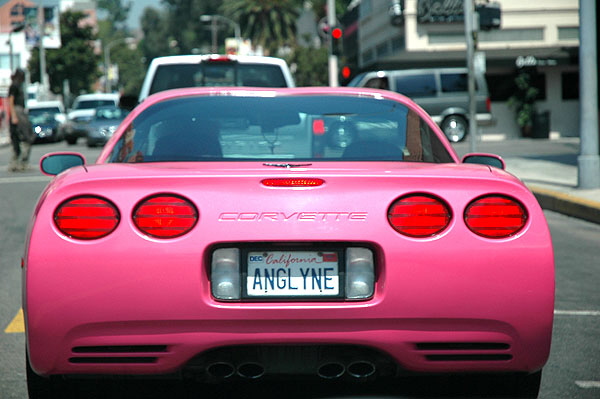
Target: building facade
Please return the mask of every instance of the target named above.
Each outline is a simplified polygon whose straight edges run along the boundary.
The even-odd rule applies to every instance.
[[[579,80],[578,76],[579,32],[579,0],[547,0],[541,1],[499,0],[492,3],[499,6],[501,11],[501,22],[499,28],[479,31],[476,36],[478,59],[485,71],[492,102],[492,111],[497,121],[494,126],[479,129],[483,138],[519,137],[522,133],[515,117],[515,111],[508,106],[508,100],[515,92],[515,78],[524,71],[531,76],[532,84],[538,93],[535,105],[538,115],[545,116],[552,136],[579,136]],[[357,60],[357,71],[454,66],[466,66],[466,42],[463,18],[463,0],[361,0],[359,5],[356,54],[347,54]],[[486,1],[475,0],[476,5],[491,4]]]

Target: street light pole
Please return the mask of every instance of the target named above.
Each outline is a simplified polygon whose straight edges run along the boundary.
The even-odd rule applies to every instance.
[[[593,1],[579,0],[580,24],[580,48],[579,52],[580,68],[580,116],[581,120],[580,135],[580,154],[578,158],[578,189],[595,189],[600,188],[600,158],[598,151],[600,146],[598,132],[599,123],[598,110],[598,86],[596,32],[596,7]]]
[[[474,59],[475,47],[475,40],[477,33],[478,27],[475,26],[475,17],[473,0],[464,0],[463,6],[464,8],[464,24],[467,49],[468,84],[469,100],[469,114],[468,129],[470,137],[470,152],[473,153],[477,152],[477,143],[478,137],[476,113],[476,94],[475,71]]]
[[[329,86],[334,87],[339,86],[338,69],[338,57],[330,50],[328,58],[328,68]],[[335,0],[327,0],[327,23],[330,30],[336,25],[337,21],[335,5]],[[330,31],[329,40],[333,40]],[[330,47],[331,49],[331,42]]]
[[[241,43],[241,32],[240,25],[234,21],[228,18],[221,15],[203,15],[199,18],[201,22],[211,22],[212,36],[212,49],[213,53],[217,53],[217,27],[216,23],[221,20],[229,24],[233,25],[235,38],[238,46],[238,50]]]
[[[104,48],[104,61],[105,83],[105,92],[109,94],[112,90],[111,80],[109,79],[110,57],[110,49],[115,45],[122,42],[130,43],[136,39],[129,37],[125,37],[127,38],[122,38],[116,39],[108,43]]]

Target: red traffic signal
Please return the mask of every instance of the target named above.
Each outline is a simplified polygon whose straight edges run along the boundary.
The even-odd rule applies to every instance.
[[[343,32],[341,28],[339,27],[334,27],[331,31],[331,35],[333,39],[341,39],[343,35]]]
[[[351,68],[347,66],[343,66],[341,70],[341,72],[342,78],[347,79],[351,76]]]

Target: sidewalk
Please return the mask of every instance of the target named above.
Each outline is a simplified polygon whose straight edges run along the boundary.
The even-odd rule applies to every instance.
[[[577,188],[578,182],[578,166],[558,162],[520,157],[508,157],[504,159],[508,171],[521,179],[535,195],[542,208],[600,224],[600,189],[585,190]],[[9,146],[9,139],[5,133],[0,130],[0,147]]]
[[[550,210],[592,222],[600,224],[600,189],[585,190],[577,188],[578,182],[578,170],[576,166],[555,162],[514,157],[505,159],[508,171],[521,179],[535,195],[543,209]]]

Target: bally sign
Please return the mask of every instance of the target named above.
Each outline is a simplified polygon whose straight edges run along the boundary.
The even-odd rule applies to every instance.
[[[439,23],[464,22],[464,9],[463,0],[419,0],[418,3],[417,18],[419,23]]]

